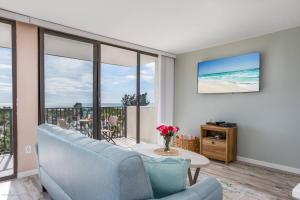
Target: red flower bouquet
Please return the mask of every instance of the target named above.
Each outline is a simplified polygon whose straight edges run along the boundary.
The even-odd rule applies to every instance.
[[[161,125],[156,128],[160,133],[160,135],[164,137],[165,141],[165,147],[164,151],[168,152],[169,150],[170,152],[169,144],[171,140],[171,137],[175,135],[179,130],[179,127],[175,126],[171,126]]]

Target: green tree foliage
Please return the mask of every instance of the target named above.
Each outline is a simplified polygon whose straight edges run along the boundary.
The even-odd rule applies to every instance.
[[[125,106],[135,106],[137,105],[137,101],[136,94],[125,94],[121,101],[124,107]],[[147,106],[150,102],[147,98],[147,93],[142,93],[144,94],[140,94],[140,106]]]
[[[76,102],[73,107],[76,108],[82,108],[82,103],[78,102]]]
[[[12,113],[12,109],[10,108],[3,108],[1,109],[0,110],[0,154],[5,153],[7,153],[11,151],[11,133],[11,123],[12,123],[11,119]]]

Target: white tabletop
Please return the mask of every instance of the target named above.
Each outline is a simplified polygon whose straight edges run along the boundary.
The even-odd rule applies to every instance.
[[[80,119],[77,121],[85,123],[86,122],[91,122],[93,120],[87,119]]]
[[[293,190],[292,195],[294,199],[300,200],[300,182]]]
[[[160,148],[164,147],[156,144],[137,144],[130,148],[132,149],[132,150],[144,155],[152,157],[160,158],[161,157],[177,157],[185,159],[190,159],[191,161],[191,168],[200,168],[209,165],[210,162],[209,159],[197,153],[186,150],[180,148],[176,148],[172,147],[170,147],[176,149],[179,151],[179,155],[177,156],[166,156],[156,155],[158,154],[154,153],[154,150],[158,148]]]

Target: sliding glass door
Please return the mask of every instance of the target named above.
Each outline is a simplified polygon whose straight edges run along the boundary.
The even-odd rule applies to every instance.
[[[158,135],[156,130],[157,122],[156,89],[157,77],[156,75],[157,57],[141,54],[140,57],[140,141],[148,143],[157,143]]]
[[[108,140],[121,145],[124,141],[136,143],[137,114],[137,104],[136,100],[137,88],[137,53],[133,51],[128,50],[107,45],[101,45],[101,87],[99,88],[101,92],[100,120],[101,126],[101,133],[104,138]],[[126,140],[122,140],[123,137]]]
[[[45,108],[44,115],[46,123],[54,124],[67,129],[72,129],[80,131],[83,134],[92,137],[93,135],[93,59],[93,44],[66,38],[45,34],[44,39],[44,102]]]
[[[156,122],[155,89],[155,80],[156,56],[135,50],[121,47],[79,37],[48,30],[40,29],[40,104],[39,123],[47,123],[54,124],[66,129],[72,129],[80,131],[83,134],[98,139],[104,139],[115,144],[128,146],[140,142],[150,142],[155,143],[157,137],[155,131]]]
[[[15,122],[16,118],[15,113],[15,75],[16,71],[15,60],[15,36],[14,34],[15,26],[13,22],[5,21],[0,19],[0,81],[0,181],[5,179],[14,177],[16,173],[16,143]]]

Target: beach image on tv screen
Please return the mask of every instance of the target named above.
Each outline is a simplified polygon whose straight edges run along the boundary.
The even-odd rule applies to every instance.
[[[254,53],[244,54],[242,55],[201,62],[198,63],[198,93],[223,93],[246,92],[255,92],[259,91],[260,59],[260,55],[258,51]]]

